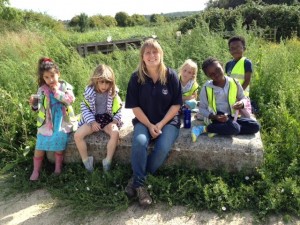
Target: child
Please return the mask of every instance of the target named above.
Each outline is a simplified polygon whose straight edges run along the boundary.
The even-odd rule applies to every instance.
[[[121,114],[122,101],[118,95],[118,91],[115,82],[115,76],[113,71],[108,65],[98,65],[90,79],[89,85],[85,89],[83,102],[81,104],[82,117],[79,123],[79,127],[74,136],[75,142],[85,167],[89,172],[93,172],[93,157],[87,155],[87,145],[84,139],[86,136],[99,131],[103,131],[109,135],[110,139],[107,144],[107,156],[102,161],[104,172],[110,170],[111,163],[117,144],[119,136],[119,129],[122,127]]]
[[[184,107],[186,107],[192,110],[196,108],[197,104],[197,93],[199,86],[196,80],[197,73],[198,69],[198,67],[196,63],[190,59],[187,59],[179,69],[179,75],[182,91],[182,98],[184,103]]]
[[[254,120],[249,118],[236,118],[236,110],[240,110],[244,108],[245,95],[244,94],[243,89],[239,82],[234,79],[224,75],[222,64],[216,58],[209,58],[203,62],[202,67],[203,72],[211,79],[205,83],[200,93],[200,103],[199,110],[202,115],[210,120],[212,122],[207,126],[194,126],[192,129],[192,139],[194,143],[198,136],[203,133],[207,132],[215,134],[227,135],[248,134],[253,134],[259,131],[260,127],[258,123]]]
[[[34,168],[30,180],[34,181],[38,179],[41,166],[45,151],[55,151],[55,174],[60,174],[62,169],[63,155],[63,150],[65,150],[70,132],[73,131],[73,125],[72,120],[74,117],[74,113],[71,105],[75,100],[72,86],[63,80],[59,80],[60,76],[59,67],[49,58],[41,58],[38,62],[38,84],[39,88],[37,93],[40,99],[39,103],[36,104],[37,100],[31,96],[29,102],[33,110],[38,111],[37,127],[38,125],[37,140],[33,160]]]
[[[250,60],[243,56],[244,52],[246,49],[246,45],[245,40],[243,37],[239,36],[232,36],[228,41],[228,45],[231,56],[232,54],[233,60],[230,61],[226,63],[225,67],[225,71],[227,75],[238,80],[242,86],[245,95],[248,99],[245,102],[245,107],[247,110],[243,110],[244,113],[242,115],[246,117],[250,117],[251,111],[251,105],[249,97],[249,93],[250,89],[249,87],[253,70],[252,66],[252,62]]]

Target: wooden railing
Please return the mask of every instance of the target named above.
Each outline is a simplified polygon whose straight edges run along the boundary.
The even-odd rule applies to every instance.
[[[139,48],[144,40],[150,37],[144,37],[142,38],[136,38],[120,40],[113,41],[97,42],[89,43],[85,43],[77,45],[77,50],[79,54],[83,57],[85,57],[89,54],[96,54],[100,53],[107,54],[117,49],[122,50],[126,50],[134,48]]]

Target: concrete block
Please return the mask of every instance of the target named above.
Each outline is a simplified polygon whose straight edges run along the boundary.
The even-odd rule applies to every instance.
[[[220,169],[231,172],[239,171],[243,170],[250,171],[259,166],[263,163],[263,147],[260,135],[260,132],[253,135],[224,136],[218,135],[211,138],[204,134],[199,137],[195,143],[192,142],[190,134],[192,130],[181,127],[179,136],[174,145],[165,164],[166,165],[185,165],[207,170],[211,170]],[[131,121],[134,116],[131,109],[123,109],[124,117],[124,125],[120,131],[120,138],[118,146],[114,156],[114,162],[129,164],[130,160],[131,144],[133,131],[133,127]],[[110,137],[103,132],[99,132],[86,137],[86,139],[88,146],[88,154],[94,156],[96,162],[100,162],[106,156],[106,146],[109,138]],[[64,163],[81,162],[81,159],[73,138],[73,134],[71,134],[70,140],[65,153]],[[48,159],[54,163],[54,156],[52,152],[47,152]],[[192,126],[201,124],[203,122],[192,119]],[[148,150],[151,151],[152,147],[151,145]]]

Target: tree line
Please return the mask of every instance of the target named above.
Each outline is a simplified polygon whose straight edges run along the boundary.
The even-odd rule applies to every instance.
[[[223,8],[211,7],[196,15],[183,19],[179,26],[179,30],[183,33],[187,33],[187,31],[192,29],[204,22],[208,24],[211,31],[220,32],[229,32],[234,30],[234,27],[237,21],[241,21],[245,29],[250,30],[254,28],[263,32],[268,31],[274,31],[274,39],[278,41],[282,38],[291,38],[292,36],[296,36],[300,37],[300,4],[286,5],[288,4],[276,5],[277,4],[267,5],[260,2],[258,3],[254,1],[249,1],[246,3],[233,8]]]

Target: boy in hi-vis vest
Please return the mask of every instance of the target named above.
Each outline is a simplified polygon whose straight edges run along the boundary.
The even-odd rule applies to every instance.
[[[249,96],[250,88],[250,83],[253,70],[252,62],[247,58],[243,55],[245,50],[246,50],[246,45],[245,40],[243,37],[239,36],[232,36],[228,41],[228,45],[231,56],[232,55],[233,59],[225,64],[225,71],[227,75],[239,81],[244,91],[244,95],[247,97],[247,101],[245,103],[245,109],[242,114],[243,117],[250,117],[251,111],[251,104]]]

